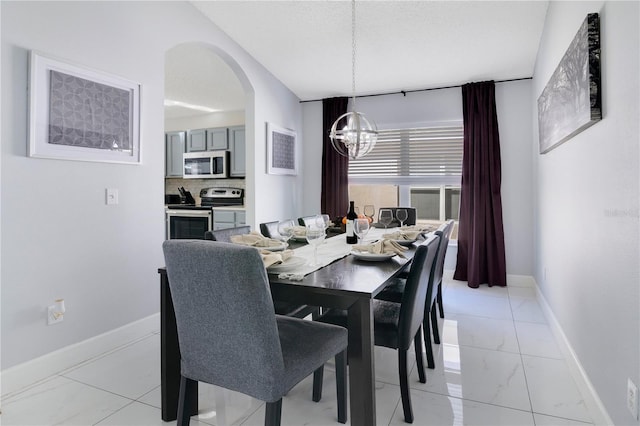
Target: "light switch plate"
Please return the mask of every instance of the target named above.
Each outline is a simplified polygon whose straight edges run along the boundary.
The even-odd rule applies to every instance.
[[[111,188],[107,188],[106,191],[106,204],[109,205],[117,205],[119,201],[118,198],[118,189]]]

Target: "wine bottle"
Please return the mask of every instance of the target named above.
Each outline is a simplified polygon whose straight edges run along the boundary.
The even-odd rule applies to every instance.
[[[357,244],[357,237],[354,230],[354,220],[358,217],[355,211],[354,201],[350,201],[349,210],[347,214],[346,229],[346,240],[347,244]]]

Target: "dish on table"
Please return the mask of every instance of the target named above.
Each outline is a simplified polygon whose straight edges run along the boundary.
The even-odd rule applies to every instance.
[[[360,260],[371,261],[382,261],[390,259],[396,255],[395,253],[387,253],[377,254],[366,252],[360,252],[355,250],[350,252],[354,257]]]
[[[267,268],[268,272],[275,273],[288,272],[297,268],[305,264],[306,262],[305,258],[293,256],[288,259],[282,263],[272,265]]]
[[[403,246],[409,246],[413,244],[418,239],[412,239],[408,240],[405,239],[401,240],[392,240],[399,244]]]
[[[278,251],[282,251],[284,250],[289,246],[285,243],[280,243],[282,244],[272,246],[264,247],[258,247],[256,248],[263,249],[275,252]]]

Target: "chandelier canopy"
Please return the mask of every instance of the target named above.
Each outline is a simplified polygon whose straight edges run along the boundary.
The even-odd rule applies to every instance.
[[[376,125],[368,120],[363,113],[356,112],[355,106],[356,102],[355,91],[355,66],[356,44],[355,30],[356,26],[355,13],[355,0],[352,0],[352,94],[351,111],[339,117],[333,124],[329,134],[333,147],[338,153],[351,159],[357,159],[363,157],[373,149],[376,143],[378,134]]]

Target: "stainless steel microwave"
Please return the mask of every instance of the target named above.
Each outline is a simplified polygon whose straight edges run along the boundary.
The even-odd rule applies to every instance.
[[[229,151],[206,151],[204,152],[193,152],[183,154],[183,178],[228,178],[229,156]]]

